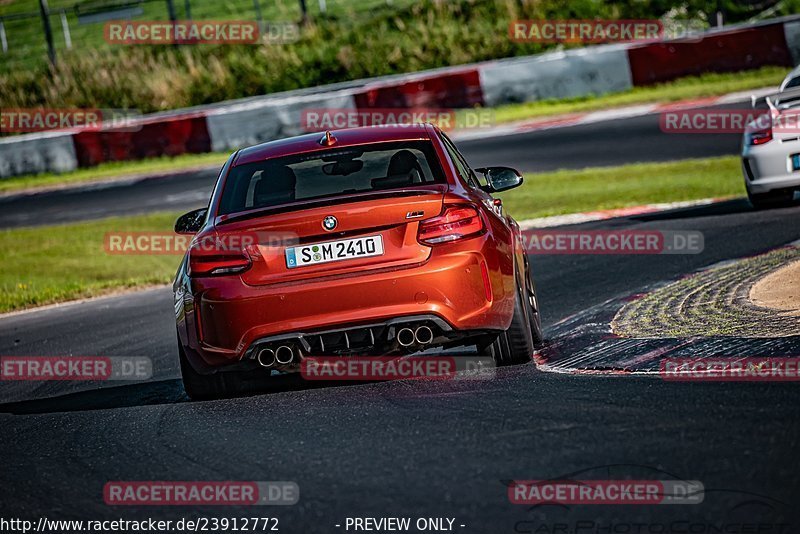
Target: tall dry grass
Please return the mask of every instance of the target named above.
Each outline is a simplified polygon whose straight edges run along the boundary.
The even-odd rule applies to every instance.
[[[513,42],[507,35],[508,23],[514,19],[635,18],[657,4],[662,10],[679,1],[637,2],[630,5],[609,4],[599,0],[423,0],[405,8],[380,7],[367,14],[361,13],[316,21],[302,29],[300,41],[284,45],[229,45],[100,47],[63,54],[57,68],[52,70],[47,66],[0,75],[0,107],[92,107],[131,108],[145,113],[348,80],[540,52],[543,45]]]

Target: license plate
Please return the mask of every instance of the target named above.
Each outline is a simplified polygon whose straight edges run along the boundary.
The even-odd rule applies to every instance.
[[[323,263],[375,256],[379,256],[384,254],[382,235],[332,241],[288,248],[285,253],[287,268],[293,268]]]
[[[791,156],[792,166],[792,171],[796,171],[800,170],[800,154],[795,154]]]

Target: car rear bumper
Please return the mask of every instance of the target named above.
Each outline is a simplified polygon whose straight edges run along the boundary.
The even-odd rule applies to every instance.
[[[792,170],[791,156],[800,152],[800,142],[786,142],[780,139],[775,139],[770,142],[760,146],[749,146],[744,148],[742,156],[742,171],[744,176],[746,188],[750,193],[759,194],[779,189],[800,188],[800,171]]]
[[[441,319],[450,336],[466,335],[473,331],[502,330],[509,326],[513,312],[515,293],[513,260],[506,254],[499,254],[485,235],[469,241],[470,247],[455,244],[438,247],[425,263],[397,269],[321,278],[299,283],[274,284],[266,286],[248,286],[238,277],[207,278],[198,283],[202,286],[191,298],[191,304],[180,317],[184,317],[181,339],[188,358],[198,370],[229,365],[252,356],[253,345],[270,338],[287,337],[371,323],[387,323],[393,319],[426,316]]]

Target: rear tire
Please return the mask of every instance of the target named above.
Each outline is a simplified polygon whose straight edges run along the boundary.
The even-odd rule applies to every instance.
[[[534,351],[534,346],[529,318],[525,312],[525,304],[520,291],[517,291],[514,310],[511,323],[508,329],[499,335],[491,346],[491,351],[497,366],[519,365],[530,362]]]
[[[527,313],[529,319],[532,341],[534,348],[539,348],[543,345],[544,339],[538,302],[538,297],[530,269],[526,259],[525,272],[526,287],[525,290],[525,304],[528,306]]]
[[[232,372],[222,372],[205,375],[198,373],[191,365],[185,355],[182,345],[179,340],[178,344],[180,365],[183,384],[185,390],[188,396],[193,400],[210,400],[234,396],[242,391],[241,381],[236,373]]]
[[[766,209],[784,207],[791,205],[793,203],[794,191],[790,189],[788,190],[782,189],[759,194],[755,194],[748,191],[748,197],[750,202],[755,209]]]

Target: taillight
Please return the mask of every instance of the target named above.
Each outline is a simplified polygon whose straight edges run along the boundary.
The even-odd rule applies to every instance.
[[[773,135],[772,128],[770,127],[766,129],[750,132],[748,134],[749,145],[759,145],[767,143],[773,139]]]
[[[773,125],[778,115],[773,109],[770,112],[759,115],[757,119],[750,123],[745,131],[745,139],[747,145],[761,145],[773,140]]]
[[[217,238],[208,237],[193,243],[189,251],[189,275],[194,277],[236,274],[243,272],[250,268],[252,262],[248,253],[240,248],[226,246],[224,241]]]
[[[448,242],[475,236],[483,232],[484,224],[481,215],[475,207],[467,205],[453,205],[445,208],[441,215],[421,221],[418,230],[418,239],[420,243],[431,245]]]

